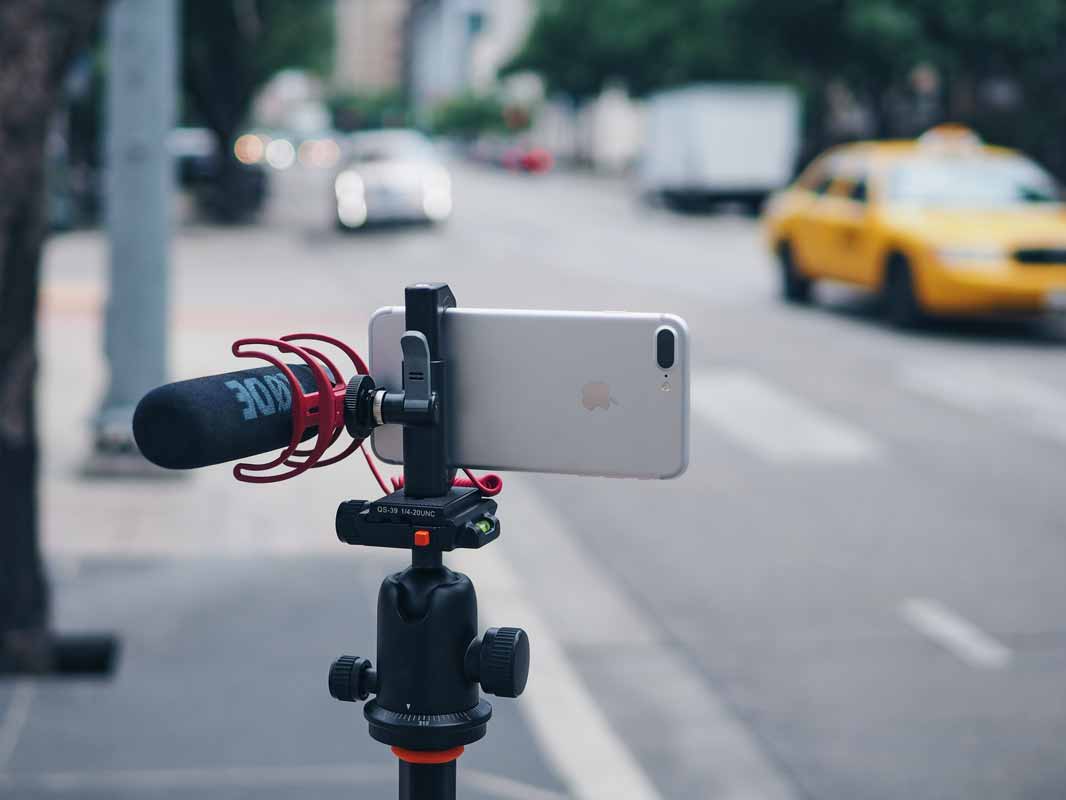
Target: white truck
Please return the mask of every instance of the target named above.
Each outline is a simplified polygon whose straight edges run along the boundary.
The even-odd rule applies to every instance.
[[[756,212],[769,193],[785,185],[793,176],[800,144],[800,103],[797,93],[787,86],[770,84],[714,84],[693,84],[651,95],[647,104],[645,143],[639,166],[639,181],[642,192],[676,207],[690,208],[714,202],[741,202]]]

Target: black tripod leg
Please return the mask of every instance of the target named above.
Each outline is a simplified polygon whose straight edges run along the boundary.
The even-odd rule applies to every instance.
[[[399,764],[399,800],[456,800],[456,761],[454,760],[441,764],[415,764],[400,759]]]

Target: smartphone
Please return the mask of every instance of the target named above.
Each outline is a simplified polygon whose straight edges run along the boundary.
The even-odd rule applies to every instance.
[[[447,309],[442,320],[447,376],[445,413],[449,414],[449,452],[452,465],[483,469],[662,479],[679,476],[687,467],[689,430],[689,362],[687,325],[681,318],[672,314],[488,309],[464,308]],[[406,329],[404,307],[379,308],[369,323],[370,370],[377,384],[396,391],[402,388],[401,338]],[[402,464],[402,426],[384,425],[373,431],[372,448],[379,458],[391,464]]]

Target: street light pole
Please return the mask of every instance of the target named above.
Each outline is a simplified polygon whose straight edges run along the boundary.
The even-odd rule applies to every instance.
[[[110,249],[109,297],[106,312],[104,347],[110,370],[109,384],[94,424],[95,466],[106,471],[140,462],[132,437],[132,416],[135,405],[148,389],[165,382],[167,373],[168,271],[173,169],[166,142],[174,126],[176,106],[178,9],[176,0],[114,0],[107,19],[109,63],[106,109],[106,218]]]

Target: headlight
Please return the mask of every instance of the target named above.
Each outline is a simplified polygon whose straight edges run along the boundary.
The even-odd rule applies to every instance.
[[[451,183],[450,178],[447,172],[443,170],[433,170],[424,174],[422,180],[423,190],[426,195],[449,196],[451,191]]]
[[[435,169],[427,172],[422,176],[423,198],[423,211],[429,219],[436,221],[443,221],[452,213],[451,181],[447,172],[442,169]]]
[[[349,198],[362,198],[365,189],[363,180],[358,173],[350,170],[345,170],[339,174],[335,180],[335,192],[338,199]]]
[[[1004,248],[995,246],[956,246],[954,247],[942,247],[937,250],[937,256],[943,262],[951,266],[967,269],[995,269],[1001,267],[1008,259],[1008,254]]]
[[[256,164],[263,160],[266,149],[266,145],[260,136],[253,134],[243,134],[235,140],[234,151],[236,157],[241,163],[248,164]]]
[[[285,170],[292,166],[295,161],[296,156],[296,152],[292,143],[285,139],[274,139],[265,147],[265,156],[266,160],[271,167],[280,170]]]

